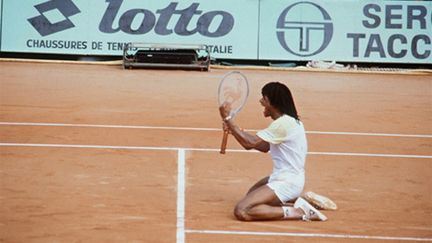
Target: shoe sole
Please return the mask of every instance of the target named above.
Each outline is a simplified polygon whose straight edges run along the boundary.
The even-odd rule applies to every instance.
[[[317,219],[309,219],[311,220],[326,221],[327,219],[327,217],[322,213],[318,210],[306,200],[300,197],[296,200],[300,202],[298,204],[299,205],[294,205],[295,208],[300,208],[306,213],[304,214],[309,214],[308,210],[312,210],[314,214],[319,218]],[[308,208],[303,208],[305,206]],[[297,201],[296,203],[297,204]]]
[[[328,198],[317,194],[312,192],[306,192],[304,196],[304,197],[307,201],[313,205],[318,207],[319,209],[328,210],[337,210],[337,206],[333,201]]]

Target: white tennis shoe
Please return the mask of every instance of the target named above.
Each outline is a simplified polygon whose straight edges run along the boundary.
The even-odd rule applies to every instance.
[[[294,208],[299,208],[303,210],[305,214],[303,215],[302,220],[307,221],[315,220],[322,221],[326,221],[327,219],[327,217],[322,213],[310,204],[304,199],[300,197],[299,197],[294,204]]]
[[[317,194],[313,192],[309,191],[304,194],[304,199],[314,206],[319,209],[328,210],[337,210],[337,205],[330,199],[324,196]]]

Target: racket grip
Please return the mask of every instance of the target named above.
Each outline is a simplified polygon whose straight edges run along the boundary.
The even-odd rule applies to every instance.
[[[229,133],[228,131],[224,131],[223,136],[223,137],[220,149],[220,154],[225,154],[227,143]]]

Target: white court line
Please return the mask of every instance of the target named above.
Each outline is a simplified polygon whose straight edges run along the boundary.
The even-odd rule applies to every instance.
[[[185,241],[185,150],[183,149],[179,149],[178,152],[178,164],[177,187],[177,224],[176,239],[176,243],[184,243]]]
[[[204,230],[197,230],[185,229],[185,165],[186,160],[185,155],[185,150],[197,151],[219,152],[219,149],[193,148],[161,147],[129,146],[114,146],[92,145],[48,144],[34,144],[12,143],[0,143],[0,146],[25,147],[42,147],[65,148],[81,148],[104,149],[115,149],[138,150],[178,150],[178,164],[177,187],[177,218],[176,243],[185,243],[185,233],[216,234],[247,235],[266,236],[280,236],[303,237],[326,238],[364,239],[387,240],[421,241],[432,241],[432,238],[397,237],[377,236],[356,235],[342,234],[327,234],[287,233],[265,232],[230,231]],[[373,155],[362,154],[338,153],[330,153],[310,152],[314,154],[334,155],[353,156],[375,156]],[[248,152],[244,150],[227,150],[227,152]],[[392,156],[396,157],[402,155],[375,155],[376,156]],[[421,156],[421,158],[432,158],[432,156]]]
[[[24,143],[0,143],[0,147],[40,147],[63,148],[77,148],[100,149],[111,149],[134,150],[184,150],[191,151],[214,152],[218,152],[221,150],[218,148],[192,148],[170,147],[162,147],[140,146],[121,146],[99,145],[90,145],[68,144],[46,144]],[[405,158],[430,159],[432,159],[432,155],[413,155],[391,154],[379,154],[357,153],[350,153],[328,152],[308,152],[308,154],[315,155],[343,156],[352,156],[375,157],[382,157]],[[227,152],[238,152],[245,153],[254,152],[258,153],[258,151],[249,151],[241,149],[227,149]]]
[[[403,241],[432,241],[432,238],[408,237],[379,236],[358,235],[342,234],[332,234],[310,233],[291,233],[283,232],[279,233],[275,232],[259,232],[237,231],[211,230],[196,230],[186,229],[186,233],[207,234],[214,234],[237,235],[242,235],[265,236],[278,236],[299,237],[322,238],[331,238],[354,239],[359,239],[380,240]]]
[[[173,130],[196,131],[221,131],[221,128],[206,128],[184,127],[156,126],[115,125],[91,124],[79,124],[57,123],[41,123],[19,122],[0,122],[0,125],[9,126],[37,126],[60,127],[70,127],[93,128],[105,128],[128,129],[141,129],[164,130]],[[309,134],[332,135],[339,135],[362,136],[371,136],[394,137],[402,137],[425,138],[432,138],[432,135],[422,134],[401,134],[379,133],[372,133],[350,132],[339,132],[317,131],[305,131]],[[257,131],[259,130],[253,129],[244,129],[247,131]]]

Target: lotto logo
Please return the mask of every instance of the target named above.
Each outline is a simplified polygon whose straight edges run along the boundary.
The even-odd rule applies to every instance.
[[[69,18],[74,15],[80,13],[80,11],[74,3],[70,0],[51,0],[34,6],[38,11],[41,15],[33,17],[28,20],[35,29],[39,32],[41,36],[44,36],[75,27],[75,26]]]

